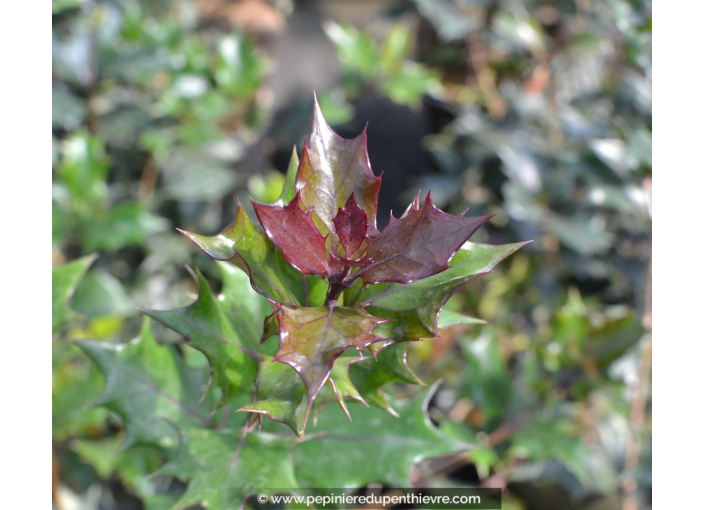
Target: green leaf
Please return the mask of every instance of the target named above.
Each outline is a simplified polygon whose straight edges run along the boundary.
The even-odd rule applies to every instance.
[[[342,65],[346,68],[356,71],[368,78],[374,77],[379,61],[379,54],[372,40],[365,34],[348,25],[340,25],[334,22],[326,22],[323,26],[327,36],[332,41],[336,48],[338,56]]]
[[[81,203],[73,205],[77,207],[85,207],[85,204],[98,204],[107,196],[107,189],[105,182],[110,166],[109,160],[105,155],[103,142],[98,138],[91,135],[86,131],[82,130],[73,134],[62,143],[62,159],[58,168],[58,173],[66,184],[73,200]]]
[[[550,418],[539,416],[532,419],[517,432],[512,439],[511,452],[535,462],[545,461],[555,459],[562,461],[582,483],[589,481],[589,472],[583,461],[590,456],[590,449],[581,436],[574,432],[574,425],[571,420]]]
[[[212,426],[213,422],[208,417],[214,406],[213,399],[200,399],[208,376],[201,366],[191,366],[188,360],[177,355],[172,348],[158,345],[153,336],[149,319],[145,318],[140,336],[131,343],[118,345],[87,340],[75,342],[100,369],[105,379],[105,390],[94,403],[117,413],[122,419],[125,429],[124,448],[136,445],[151,445],[168,449],[179,445],[178,426]]]
[[[323,413],[317,423],[311,427],[312,436],[310,440],[299,443],[294,448],[293,453],[297,480],[302,486],[317,487],[362,487],[371,483],[378,483],[396,487],[411,487],[410,472],[412,466],[424,459],[466,450],[471,446],[446,435],[433,425],[427,415],[427,405],[433,393],[433,389],[407,401],[394,401],[393,405],[400,411],[397,418],[379,409],[357,406],[353,413],[354,421],[350,422],[342,413]]]
[[[303,437],[310,410],[305,386],[297,373],[291,366],[281,363],[274,362],[272,356],[260,355],[259,373],[256,382],[256,396],[254,402],[242,407],[237,411],[260,414],[278,422],[283,423],[290,427],[299,437]]]
[[[168,223],[165,219],[153,215],[147,211],[144,205],[138,202],[127,202],[114,205],[106,211],[100,211],[87,219],[82,236],[85,247],[89,250],[98,250],[102,249],[113,251],[125,246],[143,244],[145,236],[166,230]]]
[[[375,316],[395,319],[384,327],[392,329],[385,336],[396,341],[412,341],[421,338],[435,337],[437,333],[439,313],[453,293],[463,285],[491,271],[499,262],[528,243],[519,243],[496,246],[466,242],[450,261],[450,268],[432,276],[418,280],[405,285],[374,285],[367,288],[356,298],[355,302],[367,305],[367,310]]]
[[[294,197],[296,193],[295,184],[297,172],[300,161],[297,152],[296,147],[294,146],[288,166],[283,188],[279,197],[275,203],[277,205],[281,205],[288,204]]]
[[[476,338],[462,340],[461,346],[465,362],[465,369],[467,374],[464,392],[479,408],[484,416],[490,420],[497,420],[502,417],[510,402],[514,391],[512,384],[513,380],[510,374],[499,343],[490,330],[483,329],[481,334]]]
[[[82,314],[91,317],[110,315],[128,316],[137,312],[122,285],[117,279],[105,271],[95,270],[87,274],[78,285],[70,301],[71,307]]]
[[[216,260],[230,261],[242,269],[249,275],[252,287],[263,295],[277,302],[295,305],[307,304],[307,278],[285,261],[281,252],[269,239],[260,228],[254,225],[244,209],[238,201],[237,213],[232,223],[216,236],[209,237],[178,230],[194,242],[207,254]]]
[[[256,392],[255,401],[238,409],[238,412],[247,412],[266,416],[271,419],[289,426],[299,438],[303,437],[311,408],[309,404],[306,387],[297,372],[290,366],[284,363],[275,362],[271,356],[260,355],[260,367],[256,382]],[[363,358],[338,358],[334,364],[328,381],[337,400],[345,414],[350,417],[346,404],[345,399],[355,400],[366,404],[350,380],[348,373],[348,367]]]
[[[251,432],[242,439],[238,430],[227,430],[217,431],[197,428],[183,430],[185,443],[177,458],[159,470],[156,474],[176,476],[189,483],[186,492],[175,505],[173,509],[183,509],[199,504],[210,510],[236,510],[243,507],[245,497],[261,492],[266,492],[271,488],[298,488],[289,451],[295,437],[283,438],[264,433],[255,433]]]
[[[376,359],[366,359],[350,366],[349,371],[351,381],[365,401],[390,413],[397,416],[396,412],[390,404],[382,389],[385,384],[392,382],[398,382],[425,385],[410,369],[407,364],[407,352],[408,344],[395,343],[385,347],[376,355]]]
[[[349,373],[350,366],[367,358],[338,358],[335,362],[329,377],[328,382],[341,408],[351,421],[352,418],[346,404],[346,399],[354,400],[368,406],[366,402],[352,382]]]
[[[52,268],[52,334],[56,332],[59,328],[73,318],[77,314],[69,307],[69,300],[76,290],[78,283],[94,260],[96,259],[97,255],[89,255],[64,265]]]
[[[52,438],[60,441],[72,436],[79,436],[100,430],[104,427],[108,414],[107,410],[100,408],[89,408],[91,403],[99,396],[103,385],[103,377],[95,365],[71,342],[55,342],[52,349]]]
[[[237,295],[232,295],[226,300],[219,301],[213,293],[207,281],[199,271],[197,275],[198,291],[198,299],[187,307],[167,311],[147,310],[146,314],[186,337],[190,346],[202,352],[206,357],[211,367],[211,381],[206,394],[215,386],[222,389],[221,406],[251,389],[251,384],[256,374],[256,361],[250,351],[256,347],[263,322],[263,315],[256,318],[246,304],[249,299],[258,299],[253,291],[244,299]],[[226,273],[229,289],[233,287],[233,274]],[[240,281],[235,287],[245,289],[249,287],[246,282]]]

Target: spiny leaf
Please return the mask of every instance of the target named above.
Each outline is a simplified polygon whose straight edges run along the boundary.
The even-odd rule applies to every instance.
[[[407,352],[408,344],[395,343],[384,347],[376,355],[376,359],[366,359],[349,367],[349,374],[351,382],[365,401],[390,413],[397,417],[396,412],[389,403],[381,388],[386,384],[392,382],[398,382],[425,385],[410,369],[407,364]]]
[[[237,411],[261,414],[273,420],[288,425],[299,437],[303,437],[310,410],[305,387],[300,377],[292,367],[285,364],[276,363],[272,357],[260,354],[259,371],[256,381],[256,401],[243,407]]]
[[[97,255],[90,255],[57,267],[52,268],[52,334],[56,332],[59,328],[77,314],[69,307],[69,301],[75,290],[80,280],[94,260],[96,259]]]
[[[370,247],[366,255],[373,262],[362,267],[355,276],[362,279],[365,284],[383,282],[395,282],[406,283],[435,274],[447,268],[449,260],[465,241],[490,218],[490,216],[466,218],[445,213],[434,206],[429,193],[421,208],[418,197],[408,208],[400,220],[393,219],[382,233],[371,240]]]
[[[157,475],[173,475],[189,483],[187,490],[172,508],[178,510],[188,508],[199,504],[208,510],[237,510],[243,507],[245,498],[260,492],[267,492],[267,488],[297,488],[290,451],[294,438],[283,438],[264,433],[251,432],[242,438],[238,430],[211,430],[200,428],[190,428],[183,431],[185,443],[177,458],[156,472]]]
[[[352,258],[354,254],[360,247],[362,243],[367,237],[367,218],[365,213],[357,204],[352,193],[346,203],[344,208],[340,208],[337,214],[333,220],[335,227],[335,231],[345,251],[346,258]]]
[[[369,406],[352,382],[349,373],[349,367],[353,364],[357,363],[367,358],[338,358],[334,363],[328,382],[340,406],[351,421],[352,418],[346,404],[345,400],[348,399],[356,401]]]
[[[305,209],[313,209],[315,215],[330,233],[335,231],[333,220],[340,208],[344,208],[350,196],[354,194],[356,202],[366,213],[369,236],[377,235],[376,222],[377,201],[381,178],[374,176],[368,159],[366,129],[354,139],[343,139],[328,126],[316,100],[314,106],[310,137],[303,150],[296,180],[296,189],[300,191],[302,204]]]
[[[148,310],[144,312],[189,339],[189,345],[203,353],[211,364],[211,383],[208,387],[208,392],[214,384],[222,389],[222,396],[220,406],[251,389],[251,382],[255,377],[257,368],[256,361],[245,349],[255,349],[259,338],[252,323],[262,324],[260,317],[254,317],[246,307],[246,301],[257,297],[253,292],[243,300],[234,301],[230,300],[221,304],[213,294],[206,279],[198,272],[197,276],[198,288],[198,299],[185,308],[164,311]]]
[[[289,426],[299,437],[303,437],[311,409],[307,395],[307,390],[301,378],[295,370],[289,365],[275,362],[271,356],[260,355],[259,373],[256,380],[256,394],[255,401],[238,409],[238,412],[246,412],[259,414]],[[349,415],[344,399],[350,399],[365,403],[350,381],[348,373],[348,365],[364,358],[339,358],[335,361],[328,381],[333,388],[334,393],[344,412]]]
[[[276,315],[279,323],[279,348],[274,359],[279,362],[288,364],[295,368],[305,383],[308,394],[309,408],[328,377],[336,358],[349,348],[355,348],[361,353],[365,347],[382,339],[374,334],[375,326],[387,320],[374,317],[366,312],[363,307],[331,307],[302,308],[292,309],[281,306]]]
[[[306,305],[306,289],[309,285],[305,276],[286,262],[279,250],[259,227],[255,226],[242,206],[238,203],[238,209],[233,222],[218,235],[211,237],[180,231],[194,242],[207,254],[218,261],[230,261],[242,269],[249,275],[252,287],[261,294],[277,302],[298,305]]]
[[[93,405],[101,405],[119,414],[125,426],[125,437],[123,448],[138,444],[152,445],[169,449],[178,446],[179,438],[176,427],[187,426],[212,426],[211,420],[207,417],[214,407],[213,399],[200,400],[206,383],[207,375],[201,367],[192,367],[169,347],[158,345],[153,336],[149,319],[145,318],[140,336],[130,344],[117,345],[87,340],[76,343],[100,369],[105,379],[105,390]]]
[[[311,426],[312,436],[310,440],[296,444],[293,450],[296,477],[301,486],[320,487],[363,487],[371,483],[378,483],[396,487],[407,487],[411,486],[410,469],[423,459],[468,450],[471,446],[448,436],[433,425],[427,415],[427,406],[433,389],[405,402],[392,402],[399,411],[398,419],[379,409],[356,406],[354,410],[354,421],[350,422],[340,413],[324,413],[316,425]],[[347,466],[356,466],[348,470]]]
[[[325,242],[325,238],[318,230],[312,221],[312,211],[304,212],[299,205],[301,195],[297,192],[294,198],[289,204],[281,206],[260,204],[253,202],[253,206],[260,222],[268,236],[281,251],[287,262],[305,274],[312,274],[324,278],[330,273],[330,268],[327,262]]]
[[[403,285],[374,285],[362,291],[356,302],[367,305],[367,310],[375,316],[395,319],[385,327],[392,330],[385,335],[396,341],[408,341],[437,336],[437,322],[440,312],[452,294],[463,285],[491,271],[499,262],[528,243],[519,243],[496,246],[466,242],[450,261],[450,268],[437,274]]]

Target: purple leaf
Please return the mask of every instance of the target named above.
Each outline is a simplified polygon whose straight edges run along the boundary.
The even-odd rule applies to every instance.
[[[361,278],[364,284],[387,282],[406,283],[435,274],[447,268],[449,260],[468,238],[492,216],[470,217],[455,216],[445,213],[434,206],[429,194],[421,208],[417,197],[399,220],[393,218],[385,230],[378,236],[372,239],[366,257],[371,260],[370,264],[363,266],[353,277]]]
[[[345,254],[348,259],[352,258],[354,254],[360,247],[362,243],[367,237],[367,218],[365,213],[357,204],[352,193],[349,198],[344,208],[339,209],[333,221],[337,235],[345,251]]]
[[[253,206],[261,224],[268,236],[281,251],[286,261],[304,274],[311,274],[324,278],[329,274],[330,270],[326,256],[325,237],[318,231],[311,217],[312,211],[304,212],[300,206],[300,194],[296,193],[295,197],[289,204],[282,206],[260,204],[253,202]]]

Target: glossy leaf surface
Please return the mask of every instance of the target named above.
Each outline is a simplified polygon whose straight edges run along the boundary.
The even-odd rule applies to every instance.
[[[362,279],[365,284],[383,282],[395,282],[406,283],[435,274],[446,269],[451,258],[464,242],[489,219],[489,216],[479,217],[464,217],[450,215],[433,206],[429,193],[422,207],[419,203],[419,198],[415,200],[400,219],[393,219],[380,235],[372,239],[369,250],[366,255],[372,262],[362,267],[356,276]]]
[[[259,227],[255,226],[242,206],[238,204],[237,213],[232,223],[218,235],[209,237],[182,231],[187,236],[212,258],[222,261],[230,261],[246,272],[250,277],[252,287],[263,295],[278,302],[299,305],[306,304],[305,276],[287,263],[279,250]]]
[[[367,152],[367,143],[366,130],[354,139],[344,139],[338,135],[328,126],[316,101],[314,108],[310,137],[303,150],[296,180],[296,189],[300,191],[302,204],[305,209],[312,209],[317,217],[329,232],[335,232],[335,227],[333,221],[340,208],[344,208],[350,196],[354,194],[356,202],[366,212],[368,229],[371,236],[376,233],[376,216],[378,195],[381,179],[373,174]]]
[[[368,311],[376,316],[396,319],[386,326],[392,330],[387,336],[397,341],[408,341],[437,336],[439,314],[449,298],[461,286],[489,272],[502,260],[521,248],[527,243],[518,243],[498,246],[473,243],[467,242],[451,260],[449,269],[428,277],[403,285],[378,285],[370,287],[362,292],[357,301],[368,306]]]
[[[407,350],[408,344],[395,343],[385,347],[376,355],[376,359],[367,359],[354,364],[349,367],[349,376],[351,381],[365,401],[396,416],[397,412],[392,407],[382,389],[387,383],[396,382],[414,384],[425,384],[410,369],[407,364]]]
[[[322,278],[326,277],[330,271],[326,255],[325,238],[318,230],[312,220],[312,211],[303,211],[300,206],[300,196],[298,192],[290,203],[282,206],[253,203],[257,216],[268,236],[281,251],[286,261],[303,273],[316,275]]]
[[[280,342],[275,361],[291,365],[299,374],[307,387],[309,403],[311,404],[330,374],[335,359],[349,348],[355,348],[361,353],[366,346],[382,340],[374,334],[375,327],[386,320],[371,316],[361,307],[332,307],[324,307],[291,309],[282,307],[278,310],[276,316],[279,323],[279,334]]]
[[[198,297],[195,302],[184,308],[164,311],[152,310],[144,311],[151,317],[159,321],[187,338],[190,345],[204,354],[211,365],[212,382],[208,390],[214,385],[222,389],[221,406],[236,396],[248,391],[256,374],[256,360],[244,349],[255,349],[258,340],[256,324],[262,321],[246,308],[248,300],[257,300],[255,292],[236,303],[231,300],[225,303],[219,302],[202,274],[198,273]]]
[[[335,230],[345,252],[346,258],[352,258],[354,254],[360,247],[362,243],[367,236],[367,219],[363,210],[359,207],[354,198],[354,195],[351,195],[346,203],[344,208],[339,209],[338,213],[333,219]]]
[[[276,363],[271,356],[260,355],[259,373],[256,382],[256,394],[254,402],[242,407],[237,411],[254,413],[266,416],[275,421],[283,423],[291,428],[299,437],[303,436],[310,410],[305,386],[295,370],[290,366],[280,363]]]

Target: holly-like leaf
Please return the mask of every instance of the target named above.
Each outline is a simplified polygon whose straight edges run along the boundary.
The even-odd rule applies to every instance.
[[[328,377],[336,358],[349,348],[355,348],[361,353],[370,344],[384,340],[374,334],[375,326],[388,320],[374,317],[365,311],[363,307],[348,307],[331,306],[327,307],[303,308],[292,309],[281,306],[276,315],[279,325],[279,348],[274,360],[291,365],[300,375],[307,387],[309,408]]]
[[[296,188],[300,193],[302,206],[307,210],[312,208],[315,215],[329,232],[335,232],[334,219],[339,209],[344,208],[351,194],[366,214],[369,236],[377,235],[376,218],[378,195],[381,179],[373,174],[367,152],[367,140],[366,129],[354,139],[343,139],[328,126],[316,100],[314,104],[314,111],[309,140],[303,149],[296,181]]]
[[[213,399],[200,399],[207,382],[207,374],[203,366],[191,366],[188,361],[177,355],[171,347],[158,345],[153,336],[149,319],[145,318],[140,336],[130,344],[119,345],[87,340],[76,343],[100,369],[105,379],[105,389],[93,405],[101,405],[118,414],[122,419],[125,429],[123,448],[139,444],[152,445],[169,449],[179,445],[178,426],[212,426],[213,422],[208,417],[214,406]]]
[[[255,402],[242,407],[237,411],[254,413],[266,416],[275,421],[286,424],[301,438],[304,434],[310,410],[306,389],[301,379],[292,367],[281,363],[276,363],[272,357],[260,354],[259,372],[256,381],[256,393]]]
[[[379,409],[354,406],[354,421],[350,422],[340,413],[323,413],[316,425],[310,427],[314,434],[310,440],[296,444],[293,450],[296,478],[301,486],[316,487],[362,487],[371,483],[378,483],[396,487],[411,487],[410,469],[422,459],[468,450],[471,446],[448,436],[433,425],[427,415],[427,406],[434,389],[432,389],[404,402],[392,402],[399,412],[398,418]],[[356,466],[347,470],[346,466]]]
[[[173,475],[189,483],[187,490],[172,508],[176,510],[186,509],[199,504],[208,510],[237,510],[243,507],[245,497],[261,492],[268,493],[269,488],[283,488],[294,489],[298,487],[290,454],[290,449],[295,437],[284,438],[264,433],[251,432],[242,438],[239,430],[211,430],[200,428],[190,428],[183,431],[185,444],[175,459],[155,473],[159,475]]]
[[[391,330],[384,335],[396,341],[409,341],[437,336],[438,318],[443,307],[452,294],[463,285],[491,271],[499,262],[528,243],[519,243],[496,246],[466,242],[451,260],[449,269],[429,277],[418,280],[405,285],[374,285],[362,291],[356,301],[367,306],[366,310],[376,316],[395,319],[385,326]]]
[[[289,426],[299,438],[303,437],[311,409],[306,387],[297,372],[290,365],[275,362],[272,356],[260,355],[259,373],[256,380],[256,394],[255,401],[238,409],[238,412],[246,412],[258,414]],[[338,358],[334,363],[328,382],[343,411],[351,418],[344,399],[350,399],[366,404],[350,380],[348,373],[349,365],[365,358]]]
[[[355,276],[366,284],[384,282],[393,282],[408,283],[437,273],[446,269],[451,258],[467,239],[491,217],[471,217],[453,216],[435,208],[429,193],[421,208],[417,197],[399,220],[393,219],[380,235],[372,239],[366,256],[372,262],[362,267]]]
[[[252,287],[261,294],[277,302],[295,305],[306,305],[308,297],[307,290],[314,285],[325,285],[318,279],[319,284],[312,282],[285,261],[281,252],[259,227],[255,226],[242,206],[238,203],[238,209],[233,222],[220,233],[212,237],[203,236],[184,231],[180,231],[200,247],[207,254],[218,261],[230,261],[242,269],[249,275]]]
[[[369,406],[352,382],[349,373],[350,366],[356,363],[363,361],[368,358],[338,358],[334,363],[328,382],[341,408],[351,421],[352,418],[346,404],[346,399],[352,400]]]
[[[367,237],[367,218],[365,212],[357,204],[352,193],[349,198],[344,208],[339,209],[338,213],[333,220],[336,232],[344,250],[347,258],[352,258],[354,254],[360,247],[362,243]]]
[[[410,369],[407,364],[407,350],[408,344],[392,343],[379,351],[376,355],[376,359],[366,359],[349,367],[349,375],[352,385],[358,390],[361,397],[368,403],[386,411],[393,415],[398,416],[382,390],[383,385],[394,382],[425,385]]]
[[[261,317],[254,317],[246,307],[247,300],[257,298],[253,291],[244,300],[220,302],[213,293],[207,281],[199,271],[197,275],[198,291],[198,299],[187,307],[167,311],[147,310],[145,313],[187,338],[190,346],[202,352],[209,361],[211,368],[211,383],[208,387],[208,392],[214,386],[222,388],[222,396],[219,405],[223,405],[237,396],[249,391],[257,369],[256,361],[249,351],[256,348],[259,328],[254,325],[262,325]]]
[[[78,283],[97,256],[95,255],[90,255],[57,267],[52,268],[52,334],[77,314],[69,307],[69,301],[76,289]]]
[[[325,238],[318,230],[312,220],[312,211],[303,211],[300,206],[300,194],[296,193],[295,197],[289,204],[281,206],[252,203],[258,218],[268,236],[281,251],[287,262],[304,274],[310,274],[325,278],[330,272],[326,254]]]

